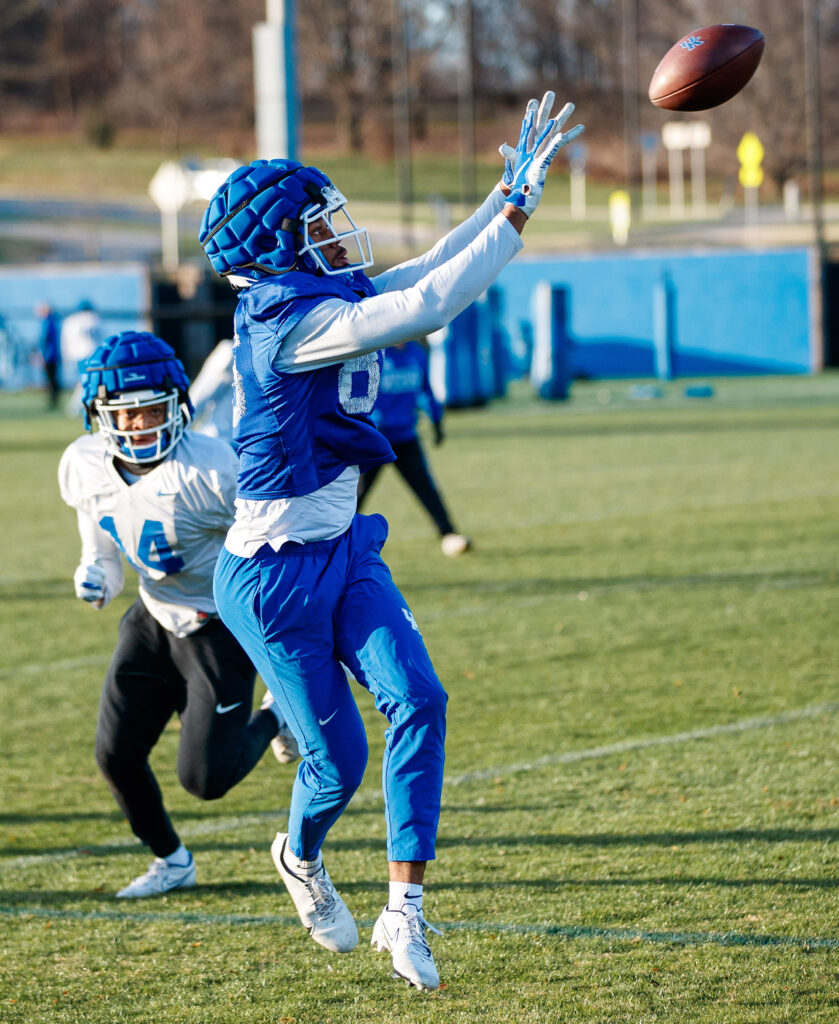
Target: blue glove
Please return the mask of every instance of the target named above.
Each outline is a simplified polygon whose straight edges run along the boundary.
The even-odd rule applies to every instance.
[[[105,600],[106,574],[104,569],[94,563],[88,564],[83,563],[78,566],[74,573],[74,585],[76,596],[86,602],[96,604]]]
[[[543,131],[549,119],[549,114],[555,99],[555,95],[551,90],[544,94],[541,104],[534,98],[528,101],[521,127],[519,140],[515,149],[506,143],[499,146],[499,151],[505,159],[505,167],[502,183],[509,187],[512,183],[517,164],[530,144],[531,148],[533,140]],[[532,116],[535,112],[535,121]]]
[[[566,133],[562,133],[562,127],[575,109],[573,103],[567,103],[555,119],[549,119],[538,134],[535,130],[536,110],[530,106],[523,122],[520,140],[521,152],[516,150],[517,159],[514,166],[512,180],[509,184],[510,191],[507,202],[521,209],[529,219],[541,199],[546,175],[551,163],[559,150],[583,133],[584,127],[580,123]],[[547,94],[539,111],[540,117],[546,100],[552,94]]]

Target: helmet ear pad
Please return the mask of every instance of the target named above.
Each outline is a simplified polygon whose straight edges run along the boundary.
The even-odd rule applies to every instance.
[[[257,236],[254,241],[254,247],[257,252],[269,253],[274,251],[277,247],[277,236],[265,234],[266,235]]]

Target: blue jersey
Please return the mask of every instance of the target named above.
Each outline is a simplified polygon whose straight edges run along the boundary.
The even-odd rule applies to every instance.
[[[415,340],[402,345],[389,347],[384,350],[381,384],[373,412],[373,420],[391,444],[405,443],[415,438],[418,410],[423,407],[434,424],[441,423],[443,412],[442,407],[431,390],[428,373],[428,357],[426,349]]]
[[[338,364],[292,373],[275,371],[271,362],[284,338],[311,309],[325,299],[335,297],[354,303],[376,292],[370,280],[361,273],[353,274],[347,283],[294,270],[279,277],[264,278],[241,294],[235,317],[236,339],[234,346],[234,418],[233,441],[240,463],[238,497],[263,500],[308,495],[332,482],[351,465],[362,471],[395,459],[389,443],[374,425],[371,416],[381,377],[382,353],[373,352]]]
[[[50,311],[44,318],[41,331],[40,344],[41,353],[45,363],[49,365],[61,363],[60,340],[60,319],[54,311]]]

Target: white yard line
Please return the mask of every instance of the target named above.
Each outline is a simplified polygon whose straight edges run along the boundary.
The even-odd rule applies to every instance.
[[[839,702],[831,702],[793,710],[769,716],[754,717],[666,736],[656,736],[627,740],[598,747],[546,756],[514,765],[509,765],[461,774],[447,779],[446,786],[457,786],[476,781],[490,780],[500,776],[532,771],[551,766],[569,764],[647,749],[709,739],[728,734],[734,734],[791,723],[800,720],[839,713]]]
[[[699,945],[817,949],[839,949],[839,939],[830,937],[790,936],[742,932],[697,932],[659,931],[572,925],[518,924],[500,921],[441,922],[444,931],[490,934],[494,933],[614,942],[643,942],[652,944]],[[834,714],[839,710],[839,703],[826,703],[793,710],[772,716],[756,717],[666,736],[643,738],[549,756],[513,765],[505,765],[452,777],[445,784],[451,788],[515,773],[536,771],[542,768],[613,756],[632,751],[693,742],[787,724],[805,719]],[[298,927],[298,919],[283,915],[218,914],[193,912],[94,910],[64,910],[39,906],[0,906],[0,918],[30,920],[100,921],[198,924],[206,926],[224,926],[228,925]],[[223,833],[251,825],[282,821],[287,813],[286,808],[274,811],[219,819],[183,829],[184,838]],[[0,863],[0,872],[33,867],[39,864],[83,857],[79,849],[12,858]],[[97,850],[134,849],[137,841],[127,838],[98,845]],[[381,800],[381,790],[363,789],[354,798],[354,802],[369,804]],[[372,928],[374,921],[358,921],[361,927]]]
[[[523,924],[496,921],[438,922],[443,932],[455,932],[550,937],[569,939],[591,939],[612,942],[640,942],[685,945],[717,945],[722,946],[802,948],[806,950],[839,948],[839,939],[827,937],[774,935],[757,933],[656,931],[592,926]],[[300,928],[298,918],[281,915],[218,914],[195,912],[137,911],[99,910],[95,911],[63,910],[41,907],[0,907],[0,917],[22,919],[131,923],[194,924],[205,926],[271,926]],[[374,920],[357,920],[361,928],[372,929]]]
[[[754,717],[671,735],[646,737],[575,751],[560,753],[514,764],[502,765],[450,777],[445,780],[445,790],[520,773],[527,773],[550,767],[609,757],[656,747],[671,746],[783,725],[839,712],[839,701],[795,709],[770,716]],[[14,857],[0,861],[0,875],[7,872],[117,850],[137,850],[137,839],[127,837],[97,844],[83,853],[78,847],[52,852]],[[192,825],[185,825],[179,829],[184,839],[221,834],[252,826],[270,824],[282,827],[288,813],[287,807],[274,810],[216,819]],[[372,788],[361,788],[353,798],[352,805],[357,806],[374,804],[382,800],[382,791]]]

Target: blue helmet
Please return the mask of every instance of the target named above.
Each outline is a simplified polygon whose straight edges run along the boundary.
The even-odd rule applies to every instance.
[[[254,280],[266,274],[281,274],[294,269],[333,276],[363,269],[373,264],[368,232],[357,227],[345,209],[347,200],[321,171],[289,159],[256,160],[235,170],[215,193],[203,217],[199,241],[216,273]],[[343,247],[352,246],[354,250],[345,265],[333,269],[320,249],[336,241]],[[319,240],[310,235],[310,226],[322,219],[328,229]]]
[[[106,339],[84,363],[81,382],[86,428],[91,431],[94,419],[106,441],[108,451],[128,462],[139,464],[155,463],[165,457],[180,440],[193,412],[188,393],[189,382],[182,364],[171,347],[159,337],[147,332],[123,331]],[[126,429],[118,423],[120,411],[146,408],[160,405],[156,413],[160,421],[149,427]]]

